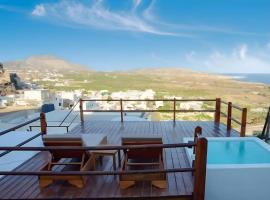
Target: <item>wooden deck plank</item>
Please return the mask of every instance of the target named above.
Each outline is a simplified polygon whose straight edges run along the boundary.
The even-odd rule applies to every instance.
[[[158,189],[154,187],[148,182],[138,182],[135,186],[125,190],[120,190],[117,176],[89,176],[85,187],[80,189],[72,186],[63,181],[54,184],[44,189],[40,189],[37,177],[30,176],[26,177],[18,176],[5,176],[0,179],[0,196],[4,199],[26,198],[30,199],[55,198],[105,198],[125,198],[129,197],[133,198],[146,197],[173,197],[178,196],[187,197],[192,195],[193,187],[193,178],[191,173],[170,173],[167,175],[168,179],[168,189]],[[199,125],[203,130],[203,136],[208,137],[240,136],[236,130],[227,131],[226,126],[222,124],[218,125],[213,122],[202,122],[176,121],[175,125],[170,121],[154,122],[150,121],[142,122],[125,122],[123,123],[115,121],[85,121],[84,123],[77,126],[70,132],[73,134],[89,134],[93,133],[102,134],[107,134],[108,144],[121,144],[121,137],[128,134],[137,135],[152,135],[161,134],[163,138],[164,143],[181,143],[184,137],[193,137],[195,127]],[[164,149],[165,161],[166,168],[190,167],[185,153],[184,148]],[[39,170],[43,165],[46,157],[42,156],[43,152],[38,154],[16,169],[24,171],[33,170]],[[109,158],[105,158],[102,166],[97,166],[99,170],[112,170],[112,163]]]

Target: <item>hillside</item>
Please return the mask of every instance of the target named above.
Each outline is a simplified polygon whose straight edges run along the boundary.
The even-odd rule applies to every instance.
[[[24,60],[16,61],[12,61],[3,63],[5,68],[11,70],[29,70],[48,71],[64,72],[71,71],[81,71],[88,70],[87,68],[81,65],[69,62],[63,59],[54,56],[46,55],[42,55],[40,56],[35,56],[29,57]]]

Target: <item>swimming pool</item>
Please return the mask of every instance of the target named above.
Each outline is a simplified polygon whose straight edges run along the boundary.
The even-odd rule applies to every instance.
[[[270,199],[269,191],[270,183],[270,146],[259,139],[254,137],[247,137],[243,138],[235,137],[226,138],[207,138],[208,142],[207,168],[206,177],[206,183],[205,200],[218,200],[239,199],[251,200],[255,199],[266,200]],[[185,148],[190,164],[194,158],[193,150],[189,148]],[[184,138],[185,142],[192,140],[192,138]]]

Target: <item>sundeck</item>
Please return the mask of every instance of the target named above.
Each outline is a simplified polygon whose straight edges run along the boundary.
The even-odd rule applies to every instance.
[[[64,166],[57,166],[54,171],[46,171],[42,170],[48,163],[48,159],[52,150],[70,151],[71,146],[57,147],[24,147],[25,142],[8,147],[0,147],[2,157],[7,156],[13,151],[33,151],[37,152],[34,156],[23,163],[13,170],[1,170],[0,174],[4,175],[0,180],[0,197],[6,199],[13,198],[46,199],[48,198],[57,199],[79,198],[77,199],[94,199],[99,198],[103,199],[158,198],[163,198],[192,199],[200,200],[204,199],[205,184],[207,141],[200,137],[198,140],[190,142],[184,142],[182,138],[189,137],[193,137],[195,128],[199,126],[202,128],[202,137],[234,137],[245,136],[246,114],[246,110],[232,104],[219,100],[221,99],[165,100],[172,103],[174,109],[168,110],[138,110],[134,111],[124,110],[120,105],[120,110],[114,110],[109,112],[118,112],[120,116],[120,121],[96,121],[87,120],[84,114],[86,112],[107,112],[102,110],[83,110],[83,102],[88,100],[80,99],[80,115],[81,123],[67,133],[76,135],[95,134],[105,135],[109,145],[86,146],[80,147],[73,147],[73,150],[82,150],[91,152],[97,150],[116,150],[120,152],[121,159],[120,163],[116,162],[116,170],[114,170],[113,163],[111,157],[104,157],[102,164],[96,161],[96,168],[83,171],[66,170]],[[145,150],[158,147],[162,149],[164,169],[138,169],[127,171],[122,169],[121,165],[124,161],[124,152],[129,149],[138,149]],[[129,187],[121,190],[119,178],[121,175],[136,174],[146,175],[153,173],[159,173],[166,174],[165,182],[161,188],[155,186],[149,179],[145,180],[140,179]],[[168,121],[125,121],[125,113],[130,112],[168,112],[172,113],[172,120]],[[40,187],[40,176],[82,176],[86,179],[83,187],[77,187],[64,180],[57,180],[45,187]],[[214,121],[178,121],[175,114],[179,112],[212,112],[214,116]],[[215,104],[214,109],[200,110],[177,110],[175,105],[182,101],[209,101]],[[143,144],[141,147],[129,145],[122,145],[123,138],[137,136],[141,138],[142,135],[155,138],[159,137],[162,143],[158,144]],[[24,126],[30,126],[33,121],[40,120],[40,131],[35,137],[54,134],[47,129],[46,114],[41,114],[41,117],[0,133],[2,135],[9,133],[10,134],[17,128]],[[184,148],[196,146],[195,159],[194,165],[190,166],[189,160]],[[239,121],[231,115],[230,109],[239,109],[242,113],[242,117]],[[230,123],[232,119],[236,121],[240,124],[240,132],[233,129]],[[221,122],[221,116],[225,117],[226,124]],[[222,112],[222,107],[229,111],[228,113]],[[124,100],[117,100],[121,105]]]

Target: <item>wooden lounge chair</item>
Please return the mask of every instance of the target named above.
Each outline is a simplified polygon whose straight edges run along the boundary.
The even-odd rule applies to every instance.
[[[162,148],[151,148],[147,149],[128,149],[124,151],[124,157],[121,168],[122,171],[134,170],[157,169],[162,170],[164,169],[163,150]],[[124,189],[134,185],[136,181],[151,181],[151,184],[159,188],[166,188],[167,184],[166,177],[166,173],[150,173],[146,174],[132,174],[120,175],[120,189]],[[140,145],[159,144],[163,144],[162,137],[156,136],[150,137],[152,136],[142,136],[140,137],[137,136],[133,137],[122,137],[122,145]]]
[[[63,167],[59,170],[64,171],[89,171],[93,165],[93,161],[91,156],[91,152],[82,150],[71,151],[69,150],[51,150],[50,153],[49,159],[47,163],[43,168],[42,171],[54,171],[57,166]],[[50,147],[55,146],[95,146],[107,143],[107,139],[105,135],[101,134],[92,134],[76,135],[66,134],[64,135],[56,134],[54,135],[44,135],[43,140],[44,146]],[[70,175],[62,176],[56,176],[54,175],[50,176],[40,175],[39,178],[39,182],[41,187],[45,187],[52,183],[55,180],[67,180],[71,184],[80,188],[84,186],[86,177],[81,175],[75,176],[68,176]]]

